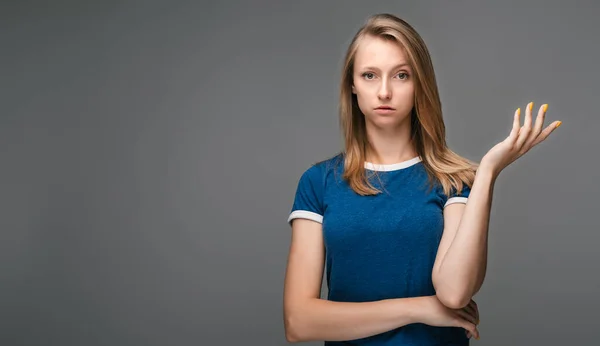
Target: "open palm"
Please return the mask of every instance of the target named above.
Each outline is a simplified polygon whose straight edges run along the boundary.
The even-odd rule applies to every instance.
[[[532,127],[532,115],[533,101],[527,105],[523,127],[520,124],[520,107],[515,112],[512,130],[507,138],[490,149],[482,159],[481,165],[487,165],[497,174],[536,145],[545,140],[562,122],[557,120],[546,127],[542,129],[548,105],[544,104],[539,110],[534,124]]]

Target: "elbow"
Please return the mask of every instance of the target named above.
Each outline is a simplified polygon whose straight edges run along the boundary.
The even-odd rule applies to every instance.
[[[285,338],[288,343],[296,343],[306,341],[305,334],[303,331],[306,328],[302,327],[302,318],[299,318],[297,311],[286,311],[284,318]]]
[[[442,290],[435,293],[437,297],[442,304],[451,309],[459,309],[463,308],[468,305],[471,299],[470,295],[464,294],[459,294],[448,292]]]
[[[289,330],[287,329],[286,328],[285,337],[287,342],[290,343],[296,343],[301,342],[301,339],[299,338]]]
[[[287,342],[290,343],[296,343],[304,341],[302,339],[296,331],[291,328],[287,326],[286,325],[285,332],[285,337]]]
[[[434,288],[438,299],[443,305],[451,309],[459,309],[463,308],[469,304],[471,299],[473,295],[470,291],[466,286],[460,287],[455,287],[451,285],[447,282],[440,282],[439,277],[434,274],[432,278],[433,280]]]

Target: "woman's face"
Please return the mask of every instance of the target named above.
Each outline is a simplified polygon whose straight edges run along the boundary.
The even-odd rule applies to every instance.
[[[352,92],[357,95],[358,104],[368,123],[380,128],[397,127],[406,120],[410,121],[410,114],[414,104],[414,87],[412,71],[403,48],[398,43],[373,36],[366,36],[360,43],[355,57]]]

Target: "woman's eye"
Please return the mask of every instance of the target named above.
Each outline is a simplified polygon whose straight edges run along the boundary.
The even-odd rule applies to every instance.
[[[363,78],[364,78],[368,80],[374,79],[375,77],[374,73],[367,72],[362,74]],[[399,79],[403,80],[408,79],[408,74],[403,72],[402,73],[398,73],[397,76],[399,76]]]
[[[363,73],[363,78],[370,79],[372,79],[374,76],[374,74],[372,73]]]

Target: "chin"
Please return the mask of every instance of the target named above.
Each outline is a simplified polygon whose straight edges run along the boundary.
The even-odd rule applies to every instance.
[[[400,126],[402,122],[397,120],[398,119],[381,119],[374,121],[370,121],[371,125],[376,128],[381,129],[392,129],[396,128]]]
[[[377,127],[386,128],[399,126],[410,117],[401,117],[397,115],[384,115],[374,114],[369,116],[367,120],[369,122],[373,125]]]

